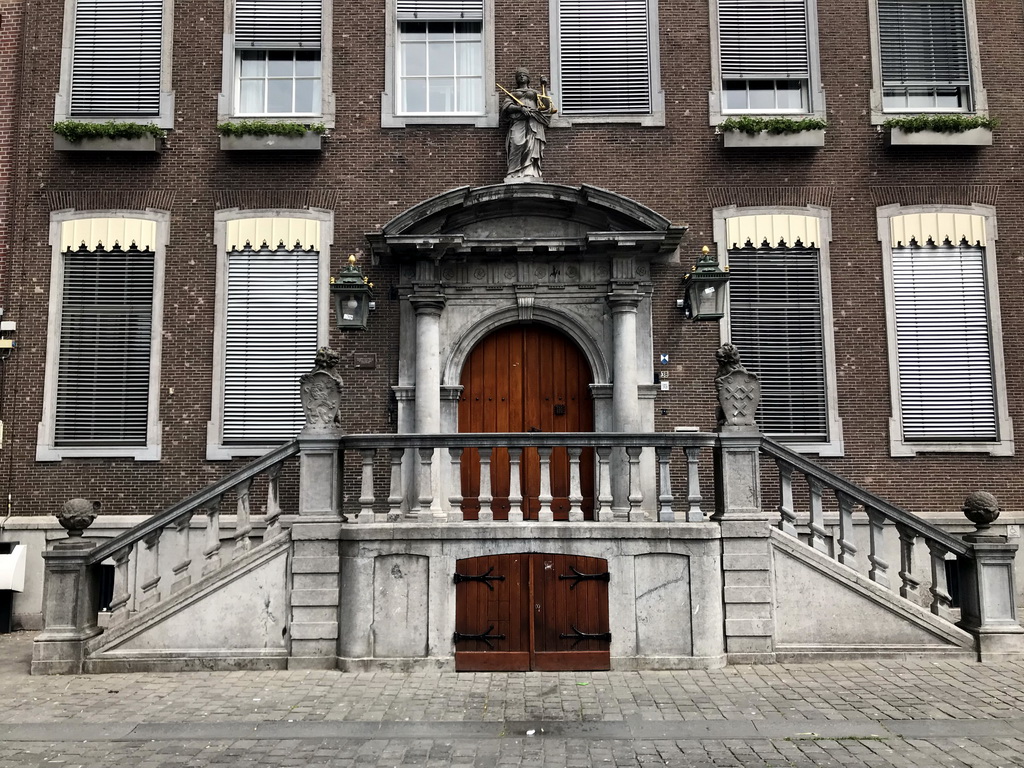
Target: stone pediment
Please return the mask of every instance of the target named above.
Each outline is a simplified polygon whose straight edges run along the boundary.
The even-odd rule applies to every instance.
[[[544,256],[606,257],[614,253],[664,261],[678,261],[678,247],[687,227],[675,225],[655,211],[617,193],[585,185],[578,187],[541,183],[518,183],[475,188],[464,187],[451,190],[416,205],[388,222],[380,232],[366,234],[375,258],[405,260],[429,255],[436,259],[527,255]]]

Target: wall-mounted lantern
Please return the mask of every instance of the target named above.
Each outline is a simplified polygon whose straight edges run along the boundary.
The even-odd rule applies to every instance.
[[[373,303],[373,286],[356,265],[356,255],[349,255],[348,265],[337,278],[332,277],[330,288],[334,301],[336,324],[337,329],[366,329],[368,316]]]
[[[708,246],[703,246],[701,255],[692,269],[684,278],[685,298],[677,301],[677,305],[684,310],[685,316],[693,321],[712,321],[721,319],[725,313],[726,292],[725,288],[729,279],[728,268],[722,269],[716,257],[712,255]]]

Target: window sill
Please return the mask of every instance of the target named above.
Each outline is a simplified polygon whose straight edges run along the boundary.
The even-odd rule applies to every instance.
[[[993,134],[991,129],[980,127],[957,133],[950,133],[926,130],[915,132],[908,132],[896,127],[890,129],[889,146],[991,146],[993,142]]]
[[[61,152],[125,152],[158,153],[163,151],[164,141],[148,134],[143,136],[132,138],[86,138],[76,142],[71,141],[62,136],[54,134],[54,150]]]
[[[818,129],[785,134],[772,134],[765,131],[755,134],[749,134],[742,131],[725,131],[721,132],[724,148],[818,148],[824,146],[825,129]]]
[[[257,136],[231,136],[221,135],[220,140],[220,149],[226,151],[320,151],[322,144],[322,135],[314,132],[308,132],[303,136],[283,136],[279,135]]]

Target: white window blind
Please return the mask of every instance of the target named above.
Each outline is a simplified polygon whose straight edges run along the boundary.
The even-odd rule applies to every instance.
[[[55,445],[63,447],[84,446],[145,446],[147,442],[155,253],[149,250],[140,250],[134,244],[125,251],[116,243],[109,251],[100,245],[91,251],[84,245],[76,251],[69,249],[64,256],[55,428]]]
[[[561,89],[559,107],[564,114],[647,114],[651,112],[650,38],[648,0],[559,0],[560,85]]]
[[[71,86],[70,115],[74,117],[142,117],[160,115],[163,0],[79,0],[76,4]]]
[[[396,8],[398,20],[448,20],[452,21],[465,20],[483,20],[483,0],[397,0]]]
[[[883,86],[951,86],[966,87],[970,85],[970,73],[966,24],[963,0],[877,0],[881,65]]]
[[[296,245],[292,250],[281,244],[273,251],[264,244],[257,251],[247,243],[244,248],[228,251],[227,318],[226,326],[223,419],[223,440],[225,444],[277,444],[293,439],[304,424],[299,394],[299,377],[311,369],[317,350],[319,252]]]
[[[806,0],[718,0],[719,46],[722,78],[744,80],[805,79],[809,78],[808,24]]]
[[[995,395],[984,266],[984,250],[966,243],[920,246],[912,240],[909,246],[893,248],[892,254],[900,400],[904,439],[908,441],[997,441]]]
[[[322,0],[235,0],[235,48],[319,49],[321,45],[322,17]]]
[[[761,403],[756,418],[762,430],[775,438],[792,441],[825,442],[829,441],[826,378],[819,251],[797,242],[791,248],[782,243],[773,248],[766,242],[756,248],[748,241],[745,247],[729,250],[730,339],[739,350],[746,367],[759,375],[762,387]]]

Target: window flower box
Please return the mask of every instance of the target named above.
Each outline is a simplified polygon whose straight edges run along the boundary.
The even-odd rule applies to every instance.
[[[889,142],[890,146],[991,146],[993,142],[993,133],[991,129],[986,127],[979,127],[957,132],[947,132],[931,130],[910,131],[894,126],[890,128]]]
[[[62,152],[131,152],[158,153],[163,151],[163,140],[151,135],[145,135],[133,137],[99,137],[83,138],[76,141],[72,141],[55,133],[54,138],[54,150]]]
[[[220,140],[221,149],[225,151],[258,151],[262,150],[281,151],[320,151],[322,143],[322,135],[311,131],[300,136],[271,134],[259,136],[253,135],[221,135]]]
[[[767,131],[762,131],[752,134],[738,130],[730,130],[722,131],[723,146],[727,148],[815,148],[824,146],[825,134],[825,129],[814,129],[790,133],[771,133]]]

